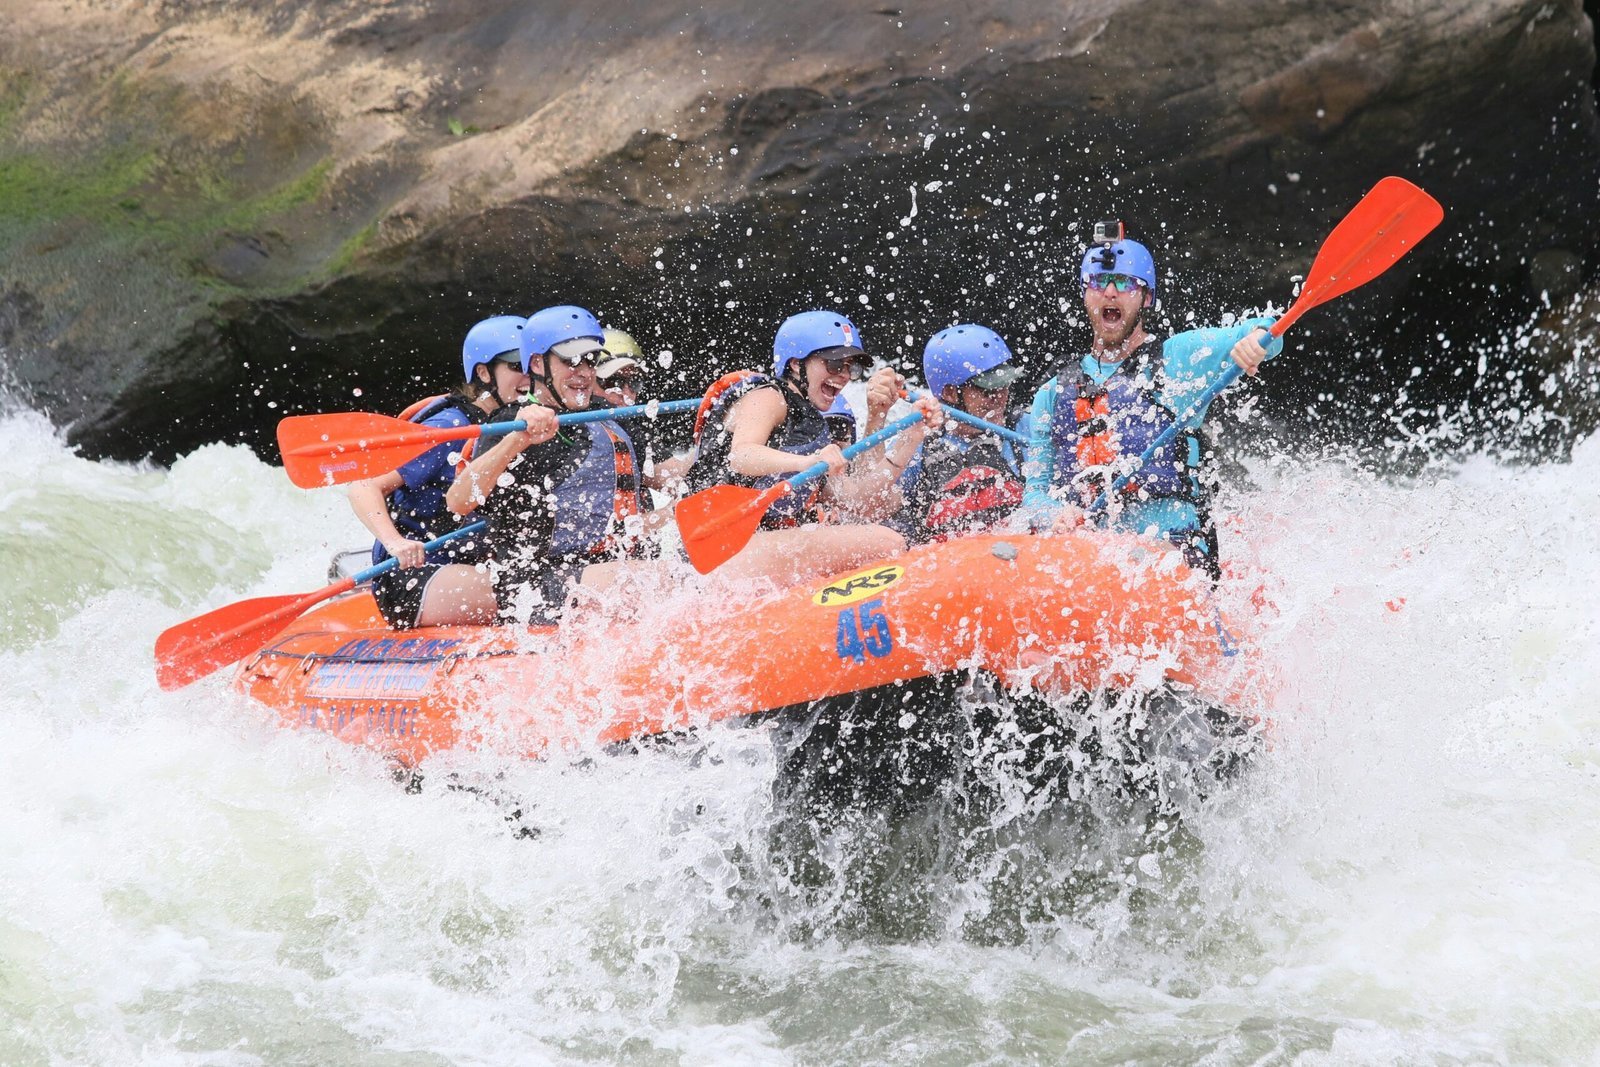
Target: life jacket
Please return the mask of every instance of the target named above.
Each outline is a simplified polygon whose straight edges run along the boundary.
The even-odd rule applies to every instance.
[[[1152,339],[1123,361],[1103,385],[1096,385],[1076,362],[1057,375],[1049,424],[1055,460],[1052,488],[1068,488],[1083,506],[1092,502],[1110,481],[1125,474],[1134,474],[1121,490],[1123,497],[1183,499],[1199,506],[1205,502],[1199,476],[1204,440],[1197,429],[1183,429],[1135,472],[1134,467],[1147,448],[1178,420],[1178,413],[1161,401],[1164,382],[1161,339]]]
[[[735,370],[722,375],[708,387],[697,409],[693,430],[693,441],[698,449],[707,421],[715,409],[719,414],[728,401],[725,395],[729,390],[753,378],[766,377],[750,370]]]
[[[917,480],[910,495],[915,521],[920,528],[920,541],[941,541],[985,530],[1006,518],[1022,502],[1024,486],[1000,446],[990,437],[979,438],[964,451],[947,437],[930,438],[924,445]]]
[[[759,388],[775,388],[786,404],[786,416],[767,443],[769,447],[800,456],[811,456],[834,442],[830,425],[808,400],[772,377],[752,371],[735,371],[718,379],[707,392],[696,419],[696,457],[689,473],[690,488],[695,492],[720,483],[765,489],[788,479],[789,474],[751,478],[734,472],[728,462],[732,437],[722,425],[728,411],[738,399]],[[821,521],[825,518],[818,506],[821,484],[820,478],[801,488],[808,491],[787,494],[772,505],[762,519],[761,528],[778,529]]]
[[[575,579],[587,564],[639,553],[643,546],[636,474],[637,464],[630,437],[617,422],[606,420],[558,428],[556,436],[518,453],[488,491],[476,514],[489,523],[484,542],[495,565],[490,574],[503,610],[515,589],[553,580],[560,586],[563,574]],[[494,414],[494,421],[512,421],[518,408],[509,405]]]
[[[467,417],[472,425],[486,424],[489,418],[476,405],[466,401],[457,393],[449,393],[421,399],[410,405],[399,413],[396,417],[420,424],[441,411],[453,408]],[[460,450],[455,469],[457,476],[461,473],[474,456],[477,437],[459,442]]]
[[[589,446],[580,453],[575,450],[565,475],[554,478],[547,491],[547,507],[553,521],[550,531],[550,556],[559,559],[593,559],[637,553],[640,508],[636,461],[630,438],[620,425],[610,420],[585,424]]]
[[[611,446],[615,479],[613,492],[612,527],[589,551],[589,555],[622,556],[640,555],[642,530],[640,491],[636,458],[630,439],[616,423],[601,422],[593,425],[594,429],[604,432]]]

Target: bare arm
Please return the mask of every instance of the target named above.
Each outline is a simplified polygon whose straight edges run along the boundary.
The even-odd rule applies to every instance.
[[[527,448],[554,438],[558,427],[555,414],[551,409],[531,404],[518,410],[517,417],[528,424],[528,430],[511,433],[473,459],[455,479],[446,494],[446,505],[453,514],[464,517],[472,513],[484,502],[512,461]]]
[[[354,512],[361,522],[396,560],[401,569],[418,567],[423,563],[425,554],[421,543],[402,534],[394,523],[388,509],[387,498],[403,485],[403,478],[397,470],[374,478],[352,484],[346,494]]]
[[[643,478],[643,483],[649,488],[676,496],[681,494],[687,473],[693,462],[691,455],[684,454],[652,463],[649,471]]]
[[[942,423],[942,410],[936,398],[926,394],[913,404],[925,419],[901,432],[879,447],[856,456],[846,477],[830,479],[828,490],[829,497],[851,517],[873,521],[885,520],[906,505],[898,480],[921,446],[929,428]]]
[[[809,456],[798,455],[770,447],[768,442],[787,414],[787,406],[776,388],[759,388],[736,400],[729,411],[724,425],[731,438],[728,465],[735,473],[752,478],[793,473],[803,470],[824,457],[820,454]]]

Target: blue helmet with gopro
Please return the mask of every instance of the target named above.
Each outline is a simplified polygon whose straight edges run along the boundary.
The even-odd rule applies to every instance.
[[[1157,292],[1157,273],[1152,255],[1143,244],[1125,238],[1123,224],[1117,221],[1095,223],[1093,241],[1083,257],[1080,269],[1080,279],[1086,287],[1092,277],[1099,274],[1124,274],[1140,280],[1154,298]]]

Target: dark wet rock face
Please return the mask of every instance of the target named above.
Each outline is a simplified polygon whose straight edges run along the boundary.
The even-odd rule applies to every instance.
[[[846,309],[878,352],[913,365],[926,336],[957,319],[989,322],[1010,339],[1038,381],[1084,339],[1075,269],[1092,220],[1118,216],[1157,253],[1169,328],[1272,302],[1283,306],[1333,223],[1383,174],[1409,176],[1446,204],[1446,224],[1399,267],[1302,320],[1261,404],[1287,420],[1320,403],[1321,432],[1381,438],[1372,409],[1410,402],[1481,402],[1515,379],[1528,391],[1570,362],[1594,316],[1574,311],[1558,331],[1547,320],[1591,278],[1600,224],[1593,29],[1576,1],[1216,5],[1119,0],[1091,4],[753,5],[725,0],[682,15],[648,5],[398,0],[377,4],[60,1],[22,4],[0,48],[0,329],[8,378],[56,416],[91,454],[169,457],[212,439],[268,444],[277,417],[298,410],[392,409],[451,383],[463,332],[477,317],[582,302],[672,360],[656,383],[664,397],[693,393],[718,370],[765,363],[781,317],[818,304]],[[1595,424],[1595,397],[1564,384],[1542,402],[1560,419],[1485,423],[1487,433],[1530,436],[1551,449]]]

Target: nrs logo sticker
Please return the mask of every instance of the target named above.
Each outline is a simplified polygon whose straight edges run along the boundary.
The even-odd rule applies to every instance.
[[[852,604],[876,595],[899,580],[905,574],[903,567],[896,565],[886,565],[867,569],[831,581],[812,596],[813,603],[825,607],[835,607]]]

